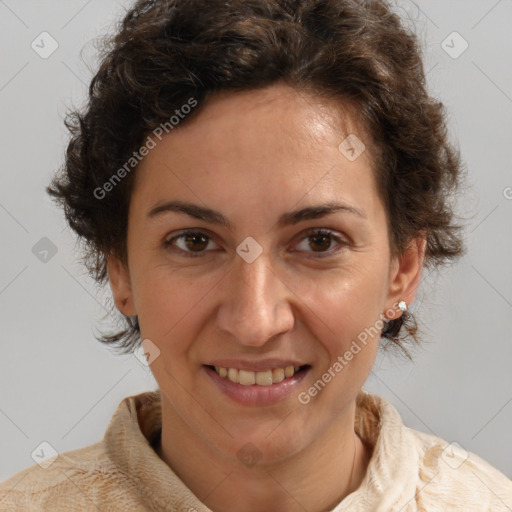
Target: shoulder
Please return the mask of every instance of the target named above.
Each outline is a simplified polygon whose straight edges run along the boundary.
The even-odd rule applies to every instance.
[[[428,510],[436,504],[444,503],[453,507],[448,510],[476,510],[480,512],[502,510],[510,510],[512,506],[512,480],[474,453],[468,451],[458,443],[454,442],[450,443],[436,436],[417,431],[404,427],[408,433],[409,438],[416,449],[418,460],[419,491],[416,496],[418,508]]]
[[[362,391],[358,396],[355,427],[358,434],[373,450],[363,484],[347,503],[347,507],[339,510],[377,510],[381,512],[397,511],[490,512],[512,510],[512,480],[481,458],[455,442],[451,443],[437,436],[414,430],[405,426],[396,408],[382,397]],[[364,502],[372,507],[358,504]]]
[[[170,470],[155,454],[150,444],[159,434],[160,424],[160,392],[146,392],[123,399],[113,416],[101,441],[83,448],[57,454],[53,459],[43,459],[40,463],[24,469],[0,484],[0,510],[32,512],[46,510],[70,512],[107,510],[112,511],[129,510],[134,512],[147,510],[146,502],[155,502],[151,486],[156,473],[167,474]]]
[[[97,510],[98,496],[112,490],[118,480],[123,478],[108,457],[101,441],[87,447],[59,454],[53,459],[46,459],[42,465],[35,464],[21,471],[0,484],[0,510],[19,511],[64,510],[68,511],[83,510]],[[93,488],[95,496],[90,495]]]

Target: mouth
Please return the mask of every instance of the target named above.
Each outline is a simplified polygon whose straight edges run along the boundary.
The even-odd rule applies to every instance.
[[[290,398],[298,393],[302,382],[307,376],[311,368],[311,365],[274,367],[255,371],[233,367],[210,365],[203,365],[202,368],[214,388],[230,400],[246,406],[269,406]]]
[[[240,384],[246,386],[256,385],[257,386],[270,386],[291,378],[298,374],[307,370],[310,365],[294,366],[288,366],[280,368],[274,368],[261,371],[251,371],[230,367],[228,368],[219,366],[205,365],[211,370],[215,371],[221,378],[226,379],[236,384]]]

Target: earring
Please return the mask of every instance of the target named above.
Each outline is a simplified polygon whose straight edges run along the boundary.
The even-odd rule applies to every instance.
[[[403,300],[398,303],[398,306],[402,312],[403,313],[407,311],[408,310],[407,303]]]

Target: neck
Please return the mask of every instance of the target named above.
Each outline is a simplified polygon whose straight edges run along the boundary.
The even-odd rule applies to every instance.
[[[222,459],[197,437],[187,429],[164,399],[162,405],[162,437],[157,453],[166,462],[192,492],[207,506],[216,512],[257,512],[263,510],[271,512],[285,510],[292,512],[331,510],[345,497],[359,487],[364,477],[370,457],[370,450],[353,431],[355,408],[351,410],[351,421],[337,422],[313,443],[298,453],[277,462],[244,467],[228,457]]]

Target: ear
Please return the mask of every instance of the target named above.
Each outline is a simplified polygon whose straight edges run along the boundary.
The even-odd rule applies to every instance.
[[[109,256],[107,260],[107,266],[110,285],[112,291],[115,304],[118,310],[126,316],[133,316],[137,314],[135,308],[133,294],[129,272],[125,265],[122,263],[114,256]]]
[[[417,292],[420,283],[426,246],[425,232],[421,232],[420,235],[412,240],[404,254],[392,263],[390,274],[389,291],[387,301],[387,309],[386,316],[390,320],[400,317],[401,312],[397,305],[402,300],[406,302],[408,306],[412,303]],[[396,314],[390,317],[389,311],[394,310]]]

